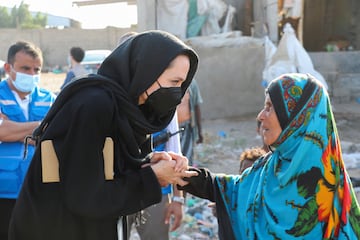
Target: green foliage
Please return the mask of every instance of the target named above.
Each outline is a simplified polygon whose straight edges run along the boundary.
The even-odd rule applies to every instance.
[[[33,23],[36,25],[38,25],[42,27],[45,27],[47,23],[47,17],[46,15],[39,12],[38,12],[34,18],[33,19]]]
[[[4,7],[0,7],[0,28],[9,28],[11,25],[12,21],[11,17],[8,12],[7,10],[8,9]]]
[[[14,6],[11,11],[11,13],[9,13],[6,7],[0,7],[0,28],[9,28],[30,29],[43,28],[46,26],[47,20],[47,16],[44,14],[38,13],[34,16],[33,17],[29,10],[29,5],[24,3],[25,2],[21,2],[19,6],[19,7]]]

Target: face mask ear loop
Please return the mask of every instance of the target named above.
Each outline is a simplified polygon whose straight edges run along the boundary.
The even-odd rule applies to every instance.
[[[156,82],[159,86],[161,89],[162,87],[158,81],[158,79]]]
[[[145,90],[145,95],[146,93],[148,99],[149,95],[149,93],[148,95],[147,90]]]
[[[155,82],[159,85],[160,88],[162,88],[162,87],[158,81]],[[149,97],[149,93],[148,95],[147,90],[145,90],[145,92],[147,96],[148,97]]]

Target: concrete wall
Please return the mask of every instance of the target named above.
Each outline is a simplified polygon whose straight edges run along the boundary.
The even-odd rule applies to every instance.
[[[212,119],[228,117],[238,117],[244,115],[255,114],[262,108],[264,99],[263,89],[261,85],[262,73],[264,66],[264,46],[255,40],[235,46],[207,47],[203,45],[192,45],[200,57],[199,68],[196,76],[204,101],[202,108],[203,119]],[[121,35],[129,31],[136,31],[136,29],[125,29],[110,28],[99,30],[88,30],[72,29],[56,30],[52,29],[40,30],[26,30],[20,31],[9,29],[1,29],[0,40],[0,59],[6,60],[8,47],[16,41],[22,39],[29,40],[40,46],[44,53],[45,64],[50,67],[58,65],[66,65],[66,60],[70,47],[77,45],[87,49],[97,49],[101,48],[110,49],[115,48]],[[309,54],[313,61],[315,69],[319,71],[325,78],[329,86],[329,92],[333,101],[342,103],[352,101],[360,97],[360,55],[359,51],[352,52],[314,52]]]
[[[256,115],[263,106],[264,98],[264,89],[261,85],[262,75],[262,71],[264,67],[264,49],[262,45],[256,46],[257,45],[247,46],[242,45],[234,47],[214,47],[210,48],[198,47],[194,47],[200,57],[200,62],[199,69],[196,76],[204,101],[202,108],[203,117],[206,119],[213,119],[227,117],[238,117],[244,115]],[[360,99],[360,56],[360,51],[354,51],[352,52],[315,52],[309,53],[314,65],[314,68],[323,75],[329,86],[329,94],[333,103],[348,103]]]
[[[360,51],[349,51],[347,52],[341,51],[337,52],[315,52],[309,53],[314,65],[314,68],[322,74],[327,82],[329,87],[329,94],[333,102],[338,103],[345,103],[350,102],[356,100],[360,98]]]
[[[263,106],[264,98],[264,89],[261,85],[262,75],[262,71],[264,67],[264,49],[262,45],[238,45],[240,46],[208,47],[210,48],[193,46],[200,56],[200,62],[198,71],[196,76],[204,101],[202,107],[202,111],[204,119],[213,119],[227,117],[238,117],[244,115],[256,115]],[[360,56],[360,51],[351,51],[349,52],[313,52],[309,53],[314,65],[314,68],[323,75],[329,87],[329,94],[333,103],[349,103],[360,99]]]
[[[0,29],[0,59],[6,60],[9,46],[19,40],[26,40],[34,43],[42,49],[44,58],[44,67],[50,69],[58,65],[63,66],[67,65],[67,58],[70,48],[74,46],[80,46],[86,50],[95,49],[106,49],[113,50],[117,45],[120,37],[125,33],[129,31],[136,31],[136,29],[120,28],[110,28],[95,30],[91,30],[70,28],[61,30],[55,29],[30,30]]]
[[[214,119],[228,117],[236,117],[251,114],[255,117],[257,112],[261,109],[264,103],[264,89],[261,85],[262,75],[262,71],[264,67],[264,47],[261,45],[241,45],[237,46],[212,47],[210,48],[193,46],[198,53],[200,58],[198,71],[195,77],[198,82],[204,102],[201,107],[204,119]]]

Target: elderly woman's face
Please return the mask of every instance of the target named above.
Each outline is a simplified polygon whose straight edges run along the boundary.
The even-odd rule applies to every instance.
[[[279,122],[273,105],[269,96],[269,94],[266,94],[264,109],[259,113],[257,118],[261,121],[260,131],[263,131],[259,134],[262,134],[264,142],[267,146],[272,144],[277,140],[280,135],[282,131],[281,127]]]

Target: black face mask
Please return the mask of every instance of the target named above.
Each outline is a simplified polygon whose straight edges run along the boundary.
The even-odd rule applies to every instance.
[[[159,117],[161,117],[165,115],[171,111],[171,110],[175,109],[178,104],[180,104],[182,97],[182,91],[181,87],[163,87],[158,83],[160,87],[159,89],[150,94],[145,102],[141,108],[141,109],[147,113],[153,112]]]

